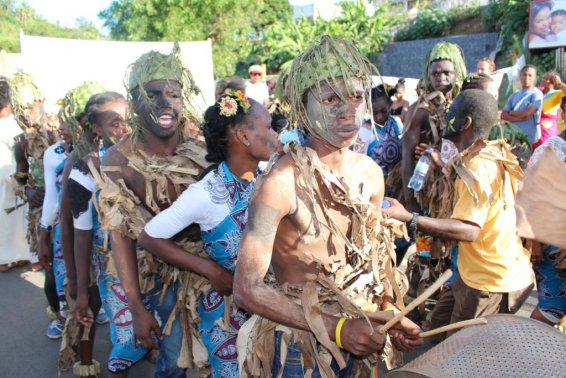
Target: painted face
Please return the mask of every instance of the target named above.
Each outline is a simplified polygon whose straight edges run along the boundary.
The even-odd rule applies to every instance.
[[[429,70],[429,79],[433,86],[434,90],[440,91],[446,94],[453,88],[456,78],[456,74],[454,65],[451,61],[447,60],[438,60],[431,63]]]
[[[177,134],[183,108],[182,87],[178,82],[167,80],[154,80],[143,85],[150,101],[146,101],[140,96],[136,99],[135,104],[136,113],[140,118],[142,128],[147,131],[162,139],[167,139]]]
[[[248,123],[251,123],[246,130],[250,144],[248,149],[253,157],[260,161],[265,161],[269,160],[270,156],[280,148],[280,144],[278,139],[278,135],[271,127],[271,116],[265,107],[257,103],[253,105],[253,113],[248,119]]]
[[[520,81],[523,89],[527,89],[532,88],[535,86],[536,80],[536,70],[532,68],[528,68],[523,70],[520,74]]]
[[[485,61],[480,61],[477,66],[477,72],[478,74],[482,73],[487,74],[491,74],[492,72],[490,65]]]
[[[373,117],[374,122],[381,126],[385,125],[390,112],[391,106],[385,97],[381,97],[376,99],[372,99],[372,103]]]
[[[41,125],[42,122],[45,116],[44,103],[43,101],[34,101],[33,103],[27,104],[26,108],[23,111],[18,117],[19,121],[29,127],[37,125]]]
[[[542,37],[546,37],[550,33],[551,19],[550,15],[551,11],[549,7],[544,7],[538,12],[533,21],[532,28],[533,28],[532,32]]]
[[[119,141],[124,134],[131,130],[125,121],[127,108],[125,100],[121,99],[108,102],[99,107],[96,123],[92,126],[97,135],[102,138],[106,147],[109,147]]]
[[[557,15],[551,17],[551,32],[554,34],[558,34],[566,29],[566,15]]]
[[[356,141],[359,130],[363,121],[363,117],[366,111],[365,91],[362,81],[356,77],[351,80],[356,93],[349,94],[346,88],[343,78],[340,77],[336,79],[338,86],[336,90],[326,81],[322,82],[320,86],[320,94],[316,93],[316,88],[312,87],[307,91],[306,110],[306,116],[313,127],[312,132],[332,146],[340,148],[351,146]]]

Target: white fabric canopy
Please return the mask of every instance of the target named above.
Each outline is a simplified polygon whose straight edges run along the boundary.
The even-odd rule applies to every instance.
[[[173,47],[173,42],[131,42],[66,39],[45,37],[28,36],[21,34],[20,38],[21,56],[19,69],[32,75],[44,93],[48,105],[54,105],[58,99],[62,98],[67,91],[87,80],[100,82],[106,89],[125,94],[124,79],[127,67],[144,53],[153,50],[169,54]],[[204,103],[197,104],[203,111],[214,102],[214,86],[212,52],[211,41],[179,42],[181,48],[183,62],[186,67],[190,69],[204,96]]]

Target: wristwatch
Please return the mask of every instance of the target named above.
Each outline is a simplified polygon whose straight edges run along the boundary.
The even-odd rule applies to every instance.
[[[408,231],[408,235],[409,233],[410,240],[414,242],[416,239],[417,224],[419,215],[417,212],[413,212],[412,214],[413,214],[412,218],[409,224]]]

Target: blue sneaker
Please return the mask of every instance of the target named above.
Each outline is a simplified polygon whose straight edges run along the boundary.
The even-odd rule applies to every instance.
[[[57,319],[58,320],[52,320],[49,325],[46,333],[47,337],[54,340],[62,337],[64,326],[61,320]]]
[[[105,312],[103,308],[101,308],[96,318],[96,323],[100,325],[103,325],[109,323],[110,319],[109,318]]]

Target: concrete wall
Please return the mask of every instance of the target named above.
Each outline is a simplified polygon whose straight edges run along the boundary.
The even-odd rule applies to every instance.
[[[483,33],[481,34],[466,35],[402,42],[395,42],[386,47],[383,53],[378,56],[377,65],[382,75],[404,77],[411,77],[416,78],[421,76],[425,58],[430,49],[437,43],[441,41],[445,41],[458,44],[464,52],[465,59],[467,68],[469,72],[475,72],[478,59],[485,57],[489,57],[490,53],[496,48],[498,37],[498,33]]]

